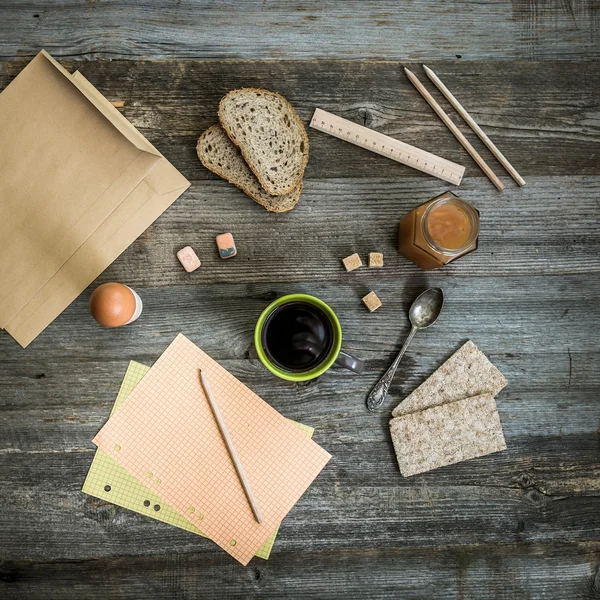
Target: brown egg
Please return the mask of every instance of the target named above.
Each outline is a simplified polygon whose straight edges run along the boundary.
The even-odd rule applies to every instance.
[[[133,316],[136,310],[136,299],[132,290],[123,284],[113,282],[102,285],[95,289],[90,298],[90,311],[95,320],[100,324],[107,327],[118,327],[127,323]]]

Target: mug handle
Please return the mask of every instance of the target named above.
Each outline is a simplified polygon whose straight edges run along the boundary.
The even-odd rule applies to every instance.
[[[362,360],[355,358],[344,352],[340,351],[335,361],[336,364],[353,372],[359,374],[363,372],[365,364]]]

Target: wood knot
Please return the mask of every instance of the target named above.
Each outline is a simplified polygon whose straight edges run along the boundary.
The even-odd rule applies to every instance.
[[[532,474],[526,472],[522,472],[512,480],[517,484],[517,485],[523,489],[527,489],[533,487],[535,483],[534,479]]]
[[[270,302],[274,301],[278,296],[277,292],[273,290],[270,291],[256,296],[251,296],[252,299],[261,300],[267,301]]]
[[[374,120],[374,118],[371,112],[368,108],[362,108],[358,110],[358,114],[360,119],[361,124],[367,127],[371,127]]]
[[[116,506],[102,500],[90,497],[89,499],[86,499],[84,506],[85,509],[84,516],[102,525],[113,523],[117,515],[118,511]]]
[[[317,382],[319,378],[317,377],[318,378],[311,379],[306,381],[296,382],[296,386],[299,387],[308,387],[313,385]]]
[[[525,493],[525,497],[528,502],[532,505],[537,508],[543,508],[546,504],[546,498],[541,492],[534,488],[531,488]]]

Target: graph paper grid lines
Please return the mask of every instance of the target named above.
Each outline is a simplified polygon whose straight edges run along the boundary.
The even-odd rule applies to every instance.
[[[144,483],[184,517],[240,562],[246,565],[307,489],[332,456],[299,431],[295,426],[183,335],[179,334],[130,395],[128,399],[98,433],[94,442],[136,478]],[[255,520],[240,482],[199,380],[199,368],[207,376],[264,518],[261,524]],[[154,476],[144,479],[150,471]]]
[[[206,537],[204,533],[177,512],[160,497],[136,479],[102,450],[98,449],[95,455],[82,488],[84,493],[112,503],[151,518],[171,525],[201,536]],[[137,362],[131,360],[120,388],[117,398],[111,411],[111,416],[119,408],[150,368]],[[279,528],[278,526],[256,553],[256,556],[268,560]],[[314,428],[292,421],[307,437],[312,437]]]

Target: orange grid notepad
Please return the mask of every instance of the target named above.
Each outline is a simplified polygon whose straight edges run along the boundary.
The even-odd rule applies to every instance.
[[[330,455],[180,333],[132,393],[127,402],[97,434],[94,443],[138,479],[162,497],[180,514],[243,564],[247,563],[293,506],[329,460]],[[255,520],[198,378],[198,368],[203,370],[210,383],[264,518],[260,525]]]

